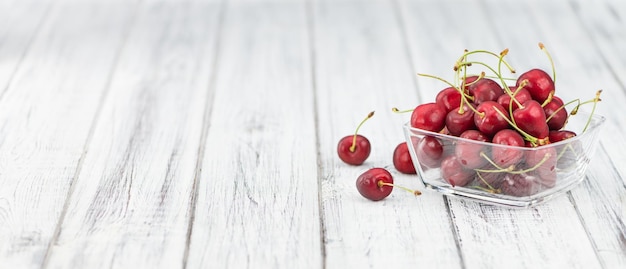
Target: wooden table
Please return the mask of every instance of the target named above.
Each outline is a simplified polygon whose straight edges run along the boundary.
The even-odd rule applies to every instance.
[[[487,0],[258,1],[90,0],[0,0],[0,268],[626,268],[626,115],[626,2],[619,0],[517,1]],[[450,78],[452,65],[464,49],[509,50],[508,60],[519,72],[535,67],[549,70],[551,64],[536,44],[543,42],[553,56],[558,76],[556,93],[565,99],[591,99],[598,88],[604,90],[597,113],[607,117],[599,145],[582,184],[564,195],[532,209],[510,209],[451,198],[424,189],[417,177],[396,172],[391,162],[393,147],[404,140],[401,126],[410,116],[391,113],[391,107],[407,109],[432,100],[445,85],[439,81],[415,75],[422,72]],[[355,178],[371,166],[389,168],[397,183],[425,192],[419,198],[398,190],[379,203],[361,198],[355,187]],[[377,114],[360,129],[373,142],[372,154],[363,166],[347,166],[336,157],[337,140],[353,132],[359,121],[371,110]]]

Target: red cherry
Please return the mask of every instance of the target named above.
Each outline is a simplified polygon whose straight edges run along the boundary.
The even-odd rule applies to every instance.
[[[572,131],[564,130],[559,130],[557,131],[550,131],[549,134],[549,139],[551,143],[553,143],[568,139],[576,136],[576,133]]]
[[[393,164],[396,169],[400,172],[406,174],[416,174],[416,170],[412,160],[409,152],[407,143],[403,142],[398,144],[395,149],[393,155]]]
[[[508,119],[508,114],[501,105],[493,101],[486,101],[478,105],[476,109],[479,112],[474,114],[474,119],[477,129],[483,133],[488,136],[492,136],[497,132],[508,127],[509,126]]]
[[[362,196],[373,201],[378,201],[383,199],[387,197],[393,190],[393,186],[387,185],[383,183],[393,184],[393,177],[386,169],[382,168],[371,168],[362,174],[357,178],[356,185],[357,189]]]
[[[339,142],[337,147],[337,151],[339,158],[343,161],[348,164],[355,165],[360,165],[369,157],[371,150],[371,145],[369,140],[365,137],[357,134],[359,129],[363,124],[366,121],[374,115],[374,113],[372,110],[367,116],[357,127],[354,135],[344,136]]]
[[[546,146],[536,148],[536,150],[527,151],[525,156],[527,168],[531,170],[534,175],[538,177],[539,182],[543,185],[549,187],[555,186],[557,177],[556,173],[557,157],[557,152],[554,147]]]
[[[487,160],[481,155],[486,154],[486,146],[481,144],[470,142],[462,141],[458,141],[455,150],[455,155],[459,163],[464,167],[470,169],[474,169],[482,167],[487,164]],[[488,142],[489,140],[487,136],[480,132],[476,130],[467,130],[460,135],[461,138],[484,142]]]
[[[469,87],[480,78],[480,77],[476,75],[471,75],[473,76],[467,76],[464,80],[463,89],[465,93],[469,94]]]
[[[357,178],[356,182],[356,186],[359,193],[364,197],[370,200],[374,201],[378,201],[383,199],[387,197],[392,191],[394,186],[410,192],[416,196],[421,194],[421,192],[417,190],[412,190],[405,187],[393,184],[393,178],[391,174],[386,169],[382,168],[371,168],[363,173]]]
[[[441,161],[443,154],[443,147],[441,143],[437,138],[430,136],[426,136],[421,138],[417,144],[416,150],[416,154],[419,161],[423,166],[430,168],[436,168],[440,166]]]
[[[529,100],[524,103],[523,107],[519,108],[513,112],[513,117],[514,121],[518,128],[519,128],[528,134],[536,138],[541,139],[548,137],[549,132],[549,128],[546,122],[546,117],[543,109],[537,101],[533,100]]]
[[[530,94],[527,90],[523,88],[519,89],[520,90],[516,92],[517,88],[513,87],[509,87],[512,93],[514,93],[515,99],[513,99],[518,101],[516,103],[515,101],[511,102],[511,95],[507,94],[504,94],[499,97],[497,101],[505,110],[505,111],[509,111],[509,106],[512,106],[512,110],[514,110],[518,108],[518,103],[522,104],[527,101],[532,99],[531,95]]]
[[[531,175],[527,174],[506,174],[499,188],[503,194],[521,197],[524,196],[529,196],[538,193],[541,189],[541,185],[537,182],[537,178]]]
[[[464,186],[468,184],[472,181],[474,175],[474,171],[464,168],[458,160],[455,155],[450,155],[442,160],[441,165],[441,176],[443,179],[454,187],[457,186]]]
[[[469,85],[468,90],[469,88],[469,94],[474,98],[473,102],[478,105],[486,101],[496,101],[504,92],[500,85],[493,80],[487,78],[483,78]]]
[[[445,108],[435,103],[427,103],[416,106],[412,113],[410,122],[412,127],[433,132],[439,132],[444,128],[445,124],[445,120],[447,113]]]
[[[559,130],[564,127],[568,117],[568,114],[561,99],[555,96],[554,96],[550,102],[549,102],[543,107],[545,116],[546,116],[548,125],[550,130]]]
[[[462,133],[467,130],[476,128],[474,121],[474,112],[468,107],[474,105],[470,104],[465,104],[462,111],[458,108],[449,111],[446,117],[446,127],[450,135],[458,136]]]
[[[504,168],[510,167],[512,165],[516,164],[521,161],[524,156],[524,153],[521,149],[500,147],[494,146],[491,153],[492,159],[499,167]],[[511,129],[503,129],[494,135],[492,139],[492,143],[510,146],[520,147],[524,147],[525,143],[522,136],[516,131]]]
[[[449,87],[442,90],[437,94],[436,99],[436,103],[439,105],[444,107],[448,112],[460,106],[461,99],[461,95],[458,89],[457,89],[453,87]]]
[[[550,76],[544,71],[540,69],[532,69],[519,76],[516,83],[516,87],[519,87],[525,79],[528,83],[523,87],[528,90],[531,95],[533,99],[542,104],[550,95],[554,95],[555,87],[554,82]]]

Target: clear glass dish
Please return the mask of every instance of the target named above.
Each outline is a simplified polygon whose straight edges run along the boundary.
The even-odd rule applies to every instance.
[[[585,179],[585,173],[598,144],[598,134],[605,121],[603,116],[580,113],[570,117],[564,129],[575,132],[576,136],[565,140],[534,148],[509,146],[476,141],[414,128],[408,123],[403,126],[410,154],[419,178],[427,189],[431,189],[446,195],[497,205],[515,208],[527,208],[535,206],[567,192]],[[500,156],[510,156],[507,160],[493,159],[495,151]],[[433,144],[436,149],[438,142],[441,147],[441,156],[437,156],[438,150],[433,154]],[[469,168],[460,163],[468,164],[467,161],[474,164]]]

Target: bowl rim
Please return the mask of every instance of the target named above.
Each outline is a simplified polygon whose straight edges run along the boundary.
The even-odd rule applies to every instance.
[[[541,146],[533,147],[526,147],[514,146],[474,140],[446,134],[416,128],[411,126],[410,121],[403,124],[403,127],[409,136],[406,143],[410,143],[410,137],[417,135],[425,135],[432,136],[450,141],[457,142],[467,143],[492,147],[497,147],[505,149],[514,149],[528,151],[537,151],[569,144],[576,141],[582,140],[592,134],[606,122],[606,117],[596,114],[592,114],[580,111],[576,116],[584,116],[591,117],[591,121],[587,130],[571,138]]]

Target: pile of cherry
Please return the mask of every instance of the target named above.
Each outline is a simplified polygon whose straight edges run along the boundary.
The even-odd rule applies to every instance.
[[[449,82],[438,77],[421,74],[444,82],[447,86],[437,94],[434,102],[420,104],[411,111],[410,126],[427,132],[413,138],[413,146],[422,170],[439,169],[441,178],[453,187],[471,187],[491,193],[515,196],[527,196],[555,186],[557,179],[557,165],[559,153],[555,147],[547,147],[546,145],[574,137],[577,133],[565,129],[568,118],[576,113],[581,105],[591,103],[595,106],[600,100],[598,91],[593,99],[583,102],[576,100],[566,103],[555,94],[555,75],[553,61],[542,43],[538,46],[545,52],[552,64],[552,76],[540,69],[531,69],[515,78],[505,78],[500,70],[505,66],[513,75],[515,71],[504,59],[508,49],[498,54],[487,51],[466,51],[454,64],[455,81]],[[357,178],[357,189],[362,196],[375,201],[383,199],[390,194],[394,186],[410,191],[417,195],[421,193],[394,184],[392,174],[386,168],[371,168]],[[360,165],[370,156],[371,146],[367,138],[357,133],[364,121],[374,116],[372,111],[357,128],[355,134],[344,137],[339,142],[337,150],[340,159],[351,165]],[[407,143],[401,143],[396,146],[393,156],[394,167],[401,173],[415,174],[416,170],[410,156]],[[470,56],[480,53],[495,56],[498,60],[496,68],[483,63],[469,60]],[[488,69],[490,76],[483,72],[477,75],[468,75],[469,66],[481,66]],[[455,142],[444,138],[449,136],[464,138]],[[566,106],[571,104],[576,104],[569,114]],[[537,150],[524,151],[523,147],[537,147]],[[508,147],[489,146],[493,144],[505,145]],[[469,140],[480,141],[485,143],[466,142]]]

